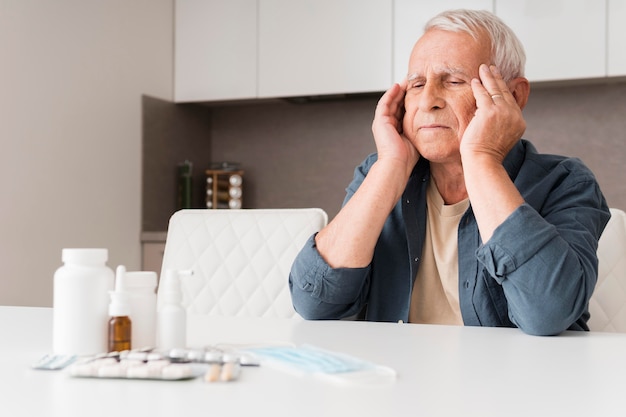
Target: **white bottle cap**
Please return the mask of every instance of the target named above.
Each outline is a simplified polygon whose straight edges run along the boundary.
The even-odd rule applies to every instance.
[[[103,248],[64,248],[62,251],[62,262],[67,263],[88,264],[90,265],[106,263],[108,259],[108,250]]]

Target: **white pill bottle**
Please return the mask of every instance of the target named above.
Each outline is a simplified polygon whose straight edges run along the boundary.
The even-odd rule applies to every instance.
[[[53,316],[53,353],[68,355],[87,355],[106,352],[108,335],[107,330],[108,318],[109,292],[114,290],[114,271],[105,265],[108,259],[108,250],[99,248],[69,249],[62,249],[62,260],[64,265],[57,270],[54,275]]]
[[[130,316],[132,323],[132,346],[137,349],[148,348],[154,348],[156,344],[157,296],[156,293],[158,278],[156,272],[146,271],[131,271],[120,273],[120,269],[124,266],[117,266],[117,280],[122,279],[121,288],[129,294],[130,302]]]

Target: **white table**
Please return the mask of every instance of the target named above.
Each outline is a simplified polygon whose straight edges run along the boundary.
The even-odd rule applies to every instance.
[[[189,345],[196,346],[218,343],[244,343],[289,342],[299,345],[305,343],[350,354],[395,369],[398,375],[395,381],[377,384],[353,384],[339,385],[311,377],[299,377],[267,367],[246,368],[237,382],[208,384],[199,379],[175,382],[71,378],[60,371],[39,371],[29,368],[32,363],[51,349],[52,313],[49,308],[0,307],[0,416],[81,416],[245,416],[465,416],[626,416],[626,334],[568,332],[557,337],[531,337],[516,329],[481,328],[337,321],[315,322],[292,320],[258,320],[189,318]]]

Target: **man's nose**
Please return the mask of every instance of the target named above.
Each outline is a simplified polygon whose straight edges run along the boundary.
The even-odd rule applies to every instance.
[[[445,106],[445,101],[442,94],[441,87],[435,83],[427,82],[424,86],[422,92],[419,97],[419,103],[420,110],[425,111],[442,108]]]

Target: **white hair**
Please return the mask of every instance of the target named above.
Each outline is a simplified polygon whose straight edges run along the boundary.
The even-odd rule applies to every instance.
[[[456,32],[464,32],[470,34],[474,39],[479,40],[481,35],[486,34],[491,42],[491,55],[493,62],[499,69],[505,81],[509,81],[515,78],[524,76],[524,70],[526,58],[523,46],[513,31],[498,17],[491,12],[480,10],[457,9],[442,12],[428,21],[425,26],[425,32],[432,29]]]

